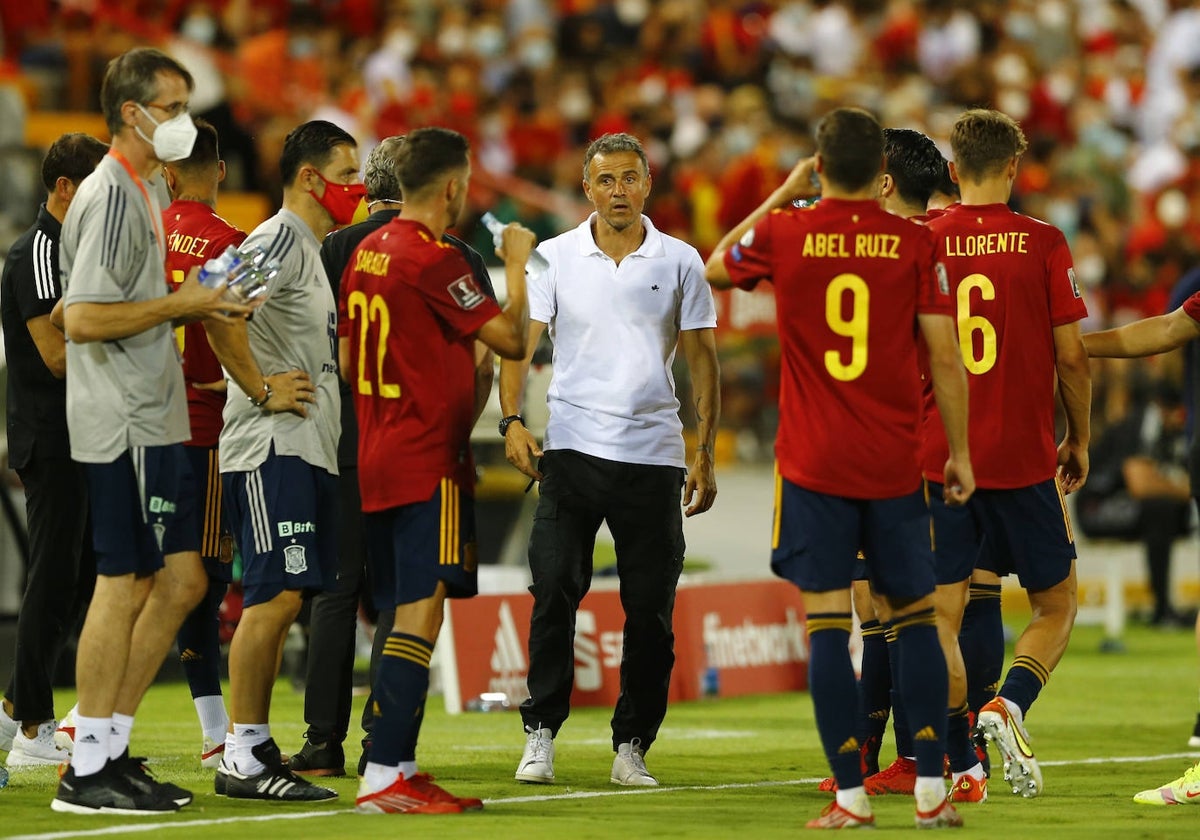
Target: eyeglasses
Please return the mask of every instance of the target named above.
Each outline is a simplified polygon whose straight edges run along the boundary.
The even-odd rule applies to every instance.
[[[146,104],[145,107],[158,109],[164,113],[170,118],[174,118],[181,114],[189,113],[189,105],[185,102],[178,102],[166,105],[151,102]]]

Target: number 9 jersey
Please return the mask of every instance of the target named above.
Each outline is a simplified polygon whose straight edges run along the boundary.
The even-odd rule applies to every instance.
[[[429,499],[443,478],[451,478],[466,494],[473,494],[474,470],[469,438],[474,421],[475,377],[474,334],[501,310],[476,283],[470,266],[455,245],[437,241],[423,224],[398,217],[365,238],[351,256],[340,283],[338,335],[349,343],[349,368],[343,372],[353,391],[359,431],[358,467],[364,512],[370,513]]]
[[[946,270],[956,309],[957,332],[969,383],[969,421],[971,457],[979,489],[1012,489],[1034,485],[1052,478],[1056,472],[1055,407],[1056,364],[1053,329],[1085,318],[1088,312],[1075,279],[1071,256],[1063,234],[1054,226],[1014,212],[1004,204],[953,206],[926,224],[935,236],[939,257]],[[931,390],[927,392],[922,464],[925,477],[940,482],[947,454],[946,440]]]
[[[781,475],[796,485],[824,494],[863,499],[891,498],[915,492],[922,482],[918,460],[921,407],[921,387],[917,351],[917,314],[953,315],[953,307],[944,275],[937,267],[932,236],[924,227],[882,210],[875,201],[826,198],[812,208],[776,210],[758,222],[725,256],[725,265],[734,284],[748,290],[764,278],[774,283],[782,357],[780,420],[775,453]]]

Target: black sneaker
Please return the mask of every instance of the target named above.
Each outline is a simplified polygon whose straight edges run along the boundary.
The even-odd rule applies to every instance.
[[[295,773],[306,776],[335,777],[345,776],[345,757],[342,744],[332,740],[316,743],[306,739],[303,748],[297,753],[292,755],[286,763],[289,770]]]
[[[169,799],[135,790],[127,780],[116,773],[111,762],[98,773],[76,778],[74,767],[69,767],[60,780],[56,796],[51,803],[52,810],[63,813],[137,815],[159,814],[178,811],[179,806]]]
[[[266,766],[260,773],[249,775],[243,774],[226,764],[228,757],[223,762],[214,784],[215,791],[221,795],[221,781],[224,777],[224,795],[230,798],[237,798],[295,802],[315,802],[336,799],[338,794],[332,790],[314,785],[292,772],[283,764],[279,749],[273,738],[252,748],[252,754]]]
[[[117,759],[111,760],[108,765],[116,775],[124,779],[137,792],[169,800],[179,807],[186,806],[192,802],[194,796],[191,792],[171,783],[158,781],[148,769],[145,764],[146,759],[142,757],[130,757],[127,750]]]
[[[362,739],[362,752],[360,756],[357,768],[357,774],[360,778],[365,775],[365,770],[369,760],[369,755],[372,743],[369,737]]]

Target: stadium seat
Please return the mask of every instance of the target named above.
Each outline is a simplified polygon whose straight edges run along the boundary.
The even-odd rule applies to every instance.
[[[111,138],[102,114],[83,111],[43,111],[27,113],[24,135],[26,146],[44,151],[63,134],[73,132],[84,132],[106,142]]]

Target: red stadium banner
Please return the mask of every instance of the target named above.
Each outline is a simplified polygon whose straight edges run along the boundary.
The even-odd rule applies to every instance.
[[[776,336],[778,330],[777,326],[776,305],[773,287],[766,283],[761,283],[752,290],[748,291],[737,289],[714,291],[714,298],[717,308],[719,329],[722,335],[735,335],[747,337]]]
[[[807,687],[808,646],[802,600],[796,587],[783,581],[769,580],[745,583],[680,585],[675,607],[676,661],[669,697],[671,701],[695,699],[716,693],[722,696],[802,690]],[[487,693],[503,693],[513,706],[526,699],[527,647],[532,595],[522,592],[502,595],[482,595],[466,601],[448,601],[439,647],[444,699],[448,713],[462,712],[470,701]],[[578,610],[575,646],[575,684],[571,704],[613,706],[619,690],[623,616],[617,589],[601,588],[599,581]]]

